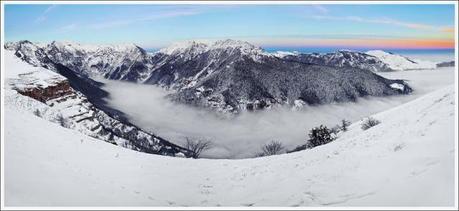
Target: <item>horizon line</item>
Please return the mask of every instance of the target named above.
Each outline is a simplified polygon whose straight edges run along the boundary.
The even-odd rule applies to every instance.
[[[407,46],[402,46],[398,47],[393,45],[384,45],[377,43],[380,45],[361,45],[360,43],[352,45],[343,45],[336,43],[336,39],[334,43],[316,44],[288,43],[283,44],[279,43],[273,44],[263,44],[259,42],[255,41],[250,41],[246,39],[223,38],[221,39],[208,39],[211,40],[237,40],[244,41],[259,47],[263,48],[264,50],[272,48],[297,49],[325,49],[348,50],[417,50],[455,50],[456,46],[454,41],[445,43],[441,46],[427,46],[417,45],[411,44]],[[117,42],[108,43],[102,42],[83,42],[65,39],[61,40],[43,41],[36,41],[28,39],[20,39],[16,40],[5,40],[4,44],[11,42],[15,42],[28,41],[33,43],[37,43],[44,44],[55,42],[67,42],[86,45],[114,45],[133,44],[142,48],[150,50],[166,48],[174,43],[183,41],[185,40],[179,40],[170,42],[166,45],[156,46],[149,44],[144,43],[123,41]],[[204,39],[187,39],[197,41],[202,40]],[[322,39],[319,41],[325,41],[328,39]],[[309,40],[317,41],[317,39],[311,39]]]

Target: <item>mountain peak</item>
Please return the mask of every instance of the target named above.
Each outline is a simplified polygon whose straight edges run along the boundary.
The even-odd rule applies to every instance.
[[[54,41],[49,44],[49,45],[60,49],[64,49],[71,50],[71,49],[83,51],[92,52],[97,51],[103,49],[109,49],[115,51],[130,51],[138,49],[139,51],[144,52],[144,50],[135,44],[131,43],[109,44],[83,44],[71,41]]]
[[[263,51],[260,47],[254,45],[248,42],[239,40],[226,39],[224,40],[218,40],[214,42],[202,40],[191,40],[176,42],[165,48],[162,48],[159,52],[170,55],[171,54],[180,53],[185,52],[200,53],[212,50],[220,49],[239,49],[242,53],[246,54],[255,52],[259,53]]]
[[[240,47],[249,48],[260,48],[250,43],[245,41],[239,40],[225,39],[227,40],[219,40],[214,42],[212,46],[215,48],[220,47],[231,47],[236,48]]]
[[[208,47],[208,43],[204,41],[188,40],[185,41],[175,42],[170,45],[170,46],[160,49],[160,51],[158,52],[170,55],[175,53],[179,53],[187,50],[202,51],[204,50]]]

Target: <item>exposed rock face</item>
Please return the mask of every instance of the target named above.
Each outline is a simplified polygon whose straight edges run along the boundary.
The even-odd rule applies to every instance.
[[[41,46],[28,42],[21,42],[5,45],[7,49],[15,50],[25,62],[42,66],[50,66],[69,75],[76,74],[81,81],[93,74],[101,75],[105,78],[152,84],[176,91],[169,96],[174,101],[212,109],[219,111],[236,113],[243,110],[252,110],[268,108],[274,105],[296,106],[306,104],[322,104],[336,102],[355,101],[358,97],[371,96],[381,96],[411,93],[411,88],[402,80],[388,80],[373,73],[373,71],[391,71],[390,67],[376,57],[363,53],[344,51],[328,54],[304,54],[280,56],[266,52],[262,49],[247,42],[231,40],[223,40],[215,42],[198,42],[194,41],[175,44],[154,54],[149,54],[135,45],[117,46],[85,46],[77,44],[55,42]],[[90,100],[94,102],[102,97],[96,97]]]
[[[27,88],[20,90],[16,90],[21,94],[27,96],[28,96],[37,100],[44,103],[50,100],[65,96],[71,94],[73,91],[70,86],[68,82],[69,81],[63,81],[54,85],[42,88],[41,87]]]

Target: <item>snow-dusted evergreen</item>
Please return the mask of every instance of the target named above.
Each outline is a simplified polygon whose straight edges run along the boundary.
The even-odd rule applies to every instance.
[[[196,106],[214,109],[219,111],[236,113],[241,111],[262,109],[277,105],[285,105],[296,107],[307,104],[313,105],[356,100],[364,96],[382,96],[411,93],[411,89],[403,80],[388,80],[373,73],[372,71],[389,71],[388,66],[373,56],[361,53],[342,51],[332,54],[297,54],[283,55],[267,53],[262,49],[247,42],[234,40],[220,40],[215,42],[187,41],[174,44],[154,54],[147,53],[141,48],[135,45],[103,46],[89,46],[66,42],[55,42],[45,45],[40,45],[25,41],[6,44],[6,49],[13,50],[18,57],[36,66],[46,66],[57,64],[74,72],[80,77],[99,75],[111,79],[153,84],[168,88],[174,91],[169,97],[175,101]]]

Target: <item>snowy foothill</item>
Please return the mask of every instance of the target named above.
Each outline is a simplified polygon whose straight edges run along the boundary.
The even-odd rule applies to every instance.
[[[236,160],[218,160],[173,158],[142,153],[118,147],[86,136],[35,116],[31,113],[5,102],[5,196],[6,206],[190,206],[452,206],[454,202],[455,154],[454,123],[456,102],[454,86],[451,85],[424,96],[416,100],[373,116],[382,123],[365,131],[360,128],[360,122],[354,123],[332,143],[300,152],[260,158]]]
[[[34,114],[35,109],[47,109],[47,105],[17,93],[9,86],[3,87],[4,101],[4,138],[2,142],[4,169],[4,196],[6,206],[223,206],[430,206],[454,206],[455,201],[457,144],[455,135],[457,114],[456,89],[454,85],[455,68],[440,68],[432,70],[381,73],[384,77],[407,79],[416,91],[404,101],[386,104],[383,110],[364,114],[379,120],[379,124],[366,130],[361,129],[362,120],[355,115],[347,132],[338,132],[337,139],[330,143],[310,149],[293,153],[265,157],[230,160],[226,159],[193,159],[159,156],[126,149],[88,136],[78,131],[63,127],[58,123],[50,121],[45,117]],[[22,75],[30,75],[30,80],[38,82],[60,76],[46,69],[34,67],[6,53],[6,82],[13,82]],[[363,101],[365,106],[375,106],[381,101]],[[344,106],[330,105],[328,111],[336,109],[346,110]],[[225,128],[234,133],[243,130],[239,127]],[[277,113],[272,120],[285,113]],[[256,116],[261,122],[268,120]],[[303,128],[304,138],[308,128]]]

